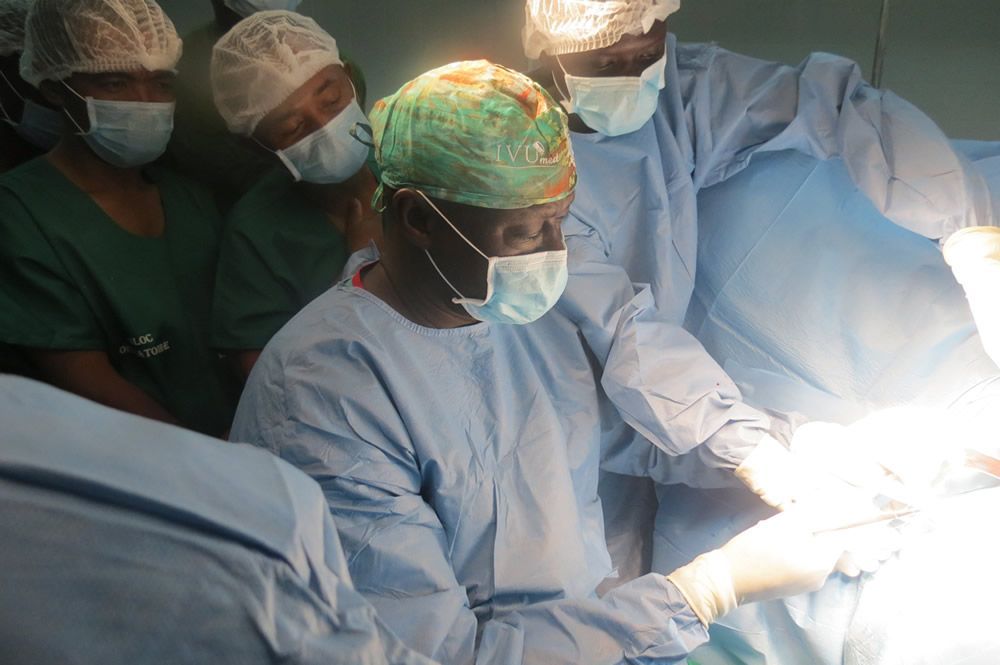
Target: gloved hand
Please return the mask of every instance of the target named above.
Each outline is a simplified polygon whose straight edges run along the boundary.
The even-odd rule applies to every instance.
[[[845,532],[833,532],[816,535],[810,525],[794,510],[765,520],[736,536],[721,548],[704,554],[670,574],[668,578],[680,591],[701,621],[706,626],[741,604],[779,598],[820,589],[844,552]]]
[[[950,236],[943,246],[943,255],[959,283],[963,286],[975,319],[984,348],[995,363],[1000,365],[1000,310],[996,305],[996,295],[1000,286],[1000,228],[991,226],[963,228]]]
[[[782,510],[795,510],[816,530],[832,529],[878,517],[888,509],[904,507],[886,500],[890,496],[907,503],[925,495],[908,490],[898,478],[893,476],[874,453],[879,436],[869,436],[863,431],[852,432],[850,428],[828,423],[809,423],[798,428],[790,450],[773,441],[763,441],[735,473],[766,501]],[[843,532],[846,552],[836,566],[839,571],[852,577],[864,572],[873,572],[902,544],[898,532],[888,521]],[[912,478],[923,478],[928,472],[900,468],[901,472]],[[912,466],[913,461],[903,457],[896,467]],[[886,464],[891,456],[885,453]],[[879,427],[868,430],[873,434]]]
[[[790,506],[799,497],[809,490],[813,483],[805,472],[800,462],[793,457],[789,449],[770,436],[765,435],[749,455],[735,470],[736,477],[767,504],[780,509]]]
[[[794,503],[804,503],[831,494],[846,500],[852,487],[860,492],[844,506],[858,507],[882,496],[895,499],[902,504],[918,504],[933,497],[936,488],[947,474],[962,465],[964,458],[963,444],[971,443],[966,427],[946,411],[927,408],[899,407],[876,412],[847,427],[832,423],[812,422],[798,427],[788,449],[767,436],[735,471],[737,477],[770,504],[782,509]],[[885,507],[872,505],[869,510]]]
[[[829,476],[876,498],[881,495],[909,505],[921,505],[933,497],[937,488],[948,473],[961,466],[964,460],[963,437],[958,435],[963,426],[945,411],[926,408],[899,407],[876,412],[847,427],[825,423],[810,423],[799,428],[792,443],[791,453],[811,468],[827,470]],[[828,483],[823,488],[835,486]]]
[[[879,512],[872,500],[877,492],[867,490],[885,479],[885,471],[870,459],[863,465],[854,464],[859,454],[848,449],[850,441],[844,437],[842,426],[826,423],[810,423],[800,427],[793,445],[801,438],[809,440],[807,445],[800,445],[792,450],[766,436],[735,471],[735,475],[768,504],[783,510],[806,503],[820,522],[820,510],[824,505],[835,509],[835,514],[829,517],[834,524],[860,520]],[[844,475],[849,475],[853,482],[847,482]]]

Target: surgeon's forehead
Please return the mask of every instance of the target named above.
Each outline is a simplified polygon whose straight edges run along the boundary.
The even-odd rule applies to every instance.
[[[532,206],[525,208],[510,210],[496,210],[495,212],[498,218],[504,221],[511,222],[521,221],[555,219],[565,217],[568,213],[575,194],[571,193],[566,197],[560,200]]]
[[[536,211],[539,215],[547,218],[554,217],[564,217],[568,212],[575,197],[575,192],[571,192],[568,196],[560,200],[537,205],[530,208]]]

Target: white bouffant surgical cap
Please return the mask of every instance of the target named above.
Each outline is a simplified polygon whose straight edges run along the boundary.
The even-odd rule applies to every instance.
[[[44,80],[63,80],[75,73],[97,73],[145,70],[150,71],[173,70],[181,56],[181,41],[172,22],[154,0],[35,0],[27,19],[24,49],[20,65],[21,77],[36,87]]]
[[[0,0],[0,56],[7,56],[23,51],[24,35],[24,28],[27,15],[32,0]]]
[[[525,52],[529,58],[536,59],[544,52],[550,55],[557,55],[587,51],[603,48],[618,42],[624,35],[640,35],[649,31],[656,20],[663,20],[680,8],[680,0],[526,0],[526,21],[522,35]]]
[[[213,93],[217,109],[231,131],[244,136],[251,136],[260,120],[282,103],[307,81],[328,65],[342,65],[336,41],[310,18],[289,11],[267,11],[256,13],[241,21],[219,40],[213,50],[211,69]]]

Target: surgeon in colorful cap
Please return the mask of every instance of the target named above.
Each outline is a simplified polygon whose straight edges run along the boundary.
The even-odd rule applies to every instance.
[[[182,45],[170,20],[153,0],[36,0],[29,11],[20,72],[63,116],[67,128],[55,148],[0,177],[0,342],[22,349],[45,381],[112,407],[219,436],[227,429],[238,393],[234,380],[209,344],[208,324],[221,221],[211,194],[200,185],[154,163],[164,153],[172,131],[175,100],[172,86]]]
[[[270,169],[271,164],[266,155],[231,134],[213,102],[210,69],[214,45],[241,20],[264,11],[296,11],[302,0],[197,0],[205,6],[211,5],[213,19],[184,36],[184,52],[177,68],[181,72],[177,84],[178,103],[175,131],[167,154],[175,168],[212,187],[221,209],[225,212]],[[356,63],[351,63],[351,75],[364,106],[365,78]]]
[[[706,626],[739,604],[819,587],[844,551],[840,534],[816,536],[799,515],[790,513],[764,521],[668,576],[649,573],[598,598],[596,587],[612,573],[598,491],[599,465],[668,482],[673,472],[664,454],[630,429],[603,396],[591,357],[572,321],[552,309],[567,283],[567,256],[560,225],[573,201],[576,174],[564,113],[547,94],[527,77],[484,61],[453,63],[421,75],[376,105],[371,115],[382,184],[377,200],[384,211],[385,238],[381,253],[372,248],[354,257],[352,275],[308,305],[271,340],[253,370],[238,410],[231,436],[265,447],[310,474],[322,487],[339,530],[357,587],[406,645],[442,663],[678,663],[707,638]]]
[[[218,109],[232,131],[268,159],[268,171],[229,213],[220,258],[213,311],[213,344],[232,357],[244,379],[264,345],[298,310],[337,282],[349,255],[381,236],[381,218],[370,206],[377,183],[370,164],[371,128],[350,75],[353,69],[341,59],[336,40],[307,17],[281,10],[258,12],[240,22],[215,45],[212,82]]]
[[[22,79],[19,70],[19,59],[24,46],[25,23],[30,6],[34,0],[0,0],[0,174],[52,148],[58,142],[64,127],[62,114],[51,106],[36,88]]]
[[[783,442],[788,428],[744,404],[734,382],[682,326],[692,297],[697,266],[697,192],[744,169],[755,152],[799,149],[819,158],[842,157],[856,185],[893,221],[928,238],[941,239],[962,226],[994,223],[988,185],[927,116],[891,92],[877,90],[863,81],[858,65],[837,56],[814,53],[797,68],[760,61],[705,44],[680,44],[667,30],[666,19],[681,6],[679,0],[527,0],[523,38],[526,54],[542,64],[535,77],[570,114],[571,139],[581,179],[565,227],[571,277],[559,308],[579,324],[594,355],[603,365],[602,384],[627,421],[666,451],[678,456],[695,451],[707,466],[736,476],[771,505],[782,506],[813,494],[800,467],[789,459]]]

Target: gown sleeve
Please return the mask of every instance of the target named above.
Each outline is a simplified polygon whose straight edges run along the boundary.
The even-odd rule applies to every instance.
[[[679,71],[689,132],[694,145],[694,183],[699,189],[722,181],[745,166],[755,151],[796,149],[819,159],[842,157],[855,184],[883,215],[902,227],[934,240],[944,239],[961,227],[996,224],[988,183],[927,115],[891,91],[877,89],[864,81],[858,64],[828,53],[814,53],[796,67],[750,58],[712,45],[690,44],[678,46]]]
[[[685,482],[681,467],[702,474],[692,463],[699,459],[708,469],[734,470],[770,431],[771,418],[743,403],[739,389],[696,339],[682,327],[667,320],[657,309],[649,286],[632,284],[625,270],[608,260],[601,241],[591,226],[570,222],[566,241],[569,252],[570,278],[558,307],[577,325],[602,368],[602,386],[626,422],[659,449],[673,456],[682,456],[704,446],[669,473],[670,482]],[[626,463],[621,457],[624,449],[617,450],[614,472],[641,475],[633,457]],[[654,462],[656,452],[632,445],[626,448]],[[651,468],[648,475],[664,483],[667,477]]]

